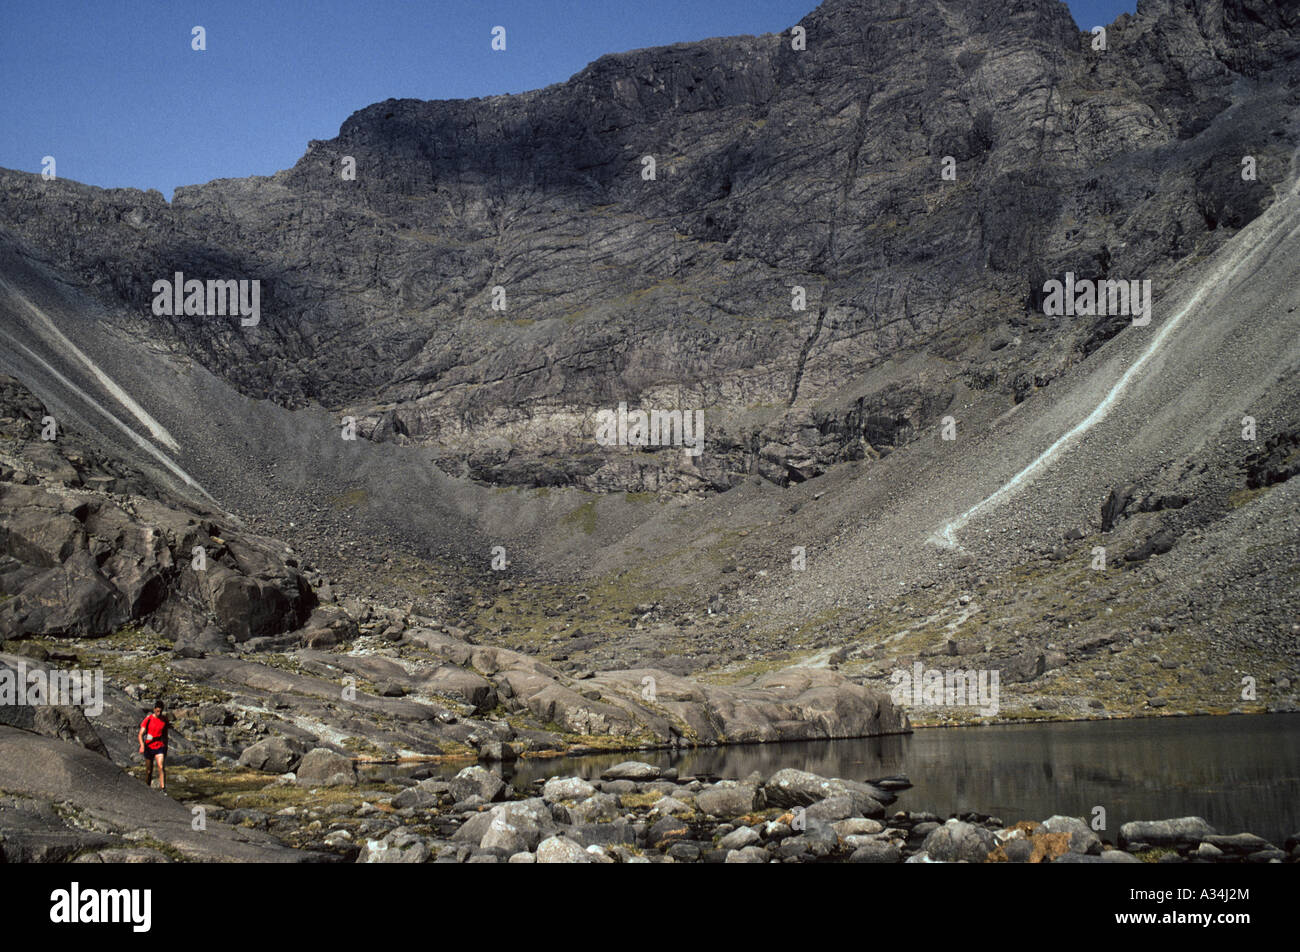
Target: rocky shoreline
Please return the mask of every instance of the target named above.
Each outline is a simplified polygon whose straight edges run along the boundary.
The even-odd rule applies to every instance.
[[[399,792],[374,796],[348,760],[319,749],[304,756],[296,773],[278,776],[266,790],[336,794],[333,803],[265,809],[204,807],[209,819],[266,833],[323,861],[369,863],[796,863],[819,862],[880,863],[990,862],[1031,863],[1247,863],[1300,862],[1300,833],[1289,836],[1281,848],[1251,833],[1221,834],[1199,816],[1123,823],[1114,842],[1080,818],[1060,816],[1008,824],[996,817],[971,812],[942,819],[934,813],[888,809],[912,783],[903,775],[863,782],[827,777],[789,768],[736,780],[691,776],[637,761],[625,761],[604,771],[598,779],[558,776],[533,781],[519,791],[486,765],[470,765],[451,777],[419,775],[437,769],[431,766],[384,785]]]

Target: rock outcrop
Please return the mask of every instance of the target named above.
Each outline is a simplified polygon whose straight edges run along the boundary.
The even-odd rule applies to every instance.
[[[122,847],[146,837],[190,861],[261,862],[298,862],[320,857],[288,849],[266,833],[234,828],[213,820],[203,829],[195,829],[191,809],[130,777],[101,756],[73,744],[0,725],[0,790],[5,791],[6,809],[0,809],[3,856],[8,860],[68,861],[90,851]],[[25,819],[10,826],[10,808]],[[41,809],[39,804],[60,805],[61,813]]]
[[[102,637],[130,623],[160,622],[157,627],[180,647],[200,651],[296,630],[306,621],[317,599],[293,555],[283,544],[235,529],[230,518],[196,510],[164,495],[141,474],[94,452],[66,428],[58,441],[41,439],[43,408],[17,380],[0,379],[0,541],[0,638],[18,640],[33,637]]]

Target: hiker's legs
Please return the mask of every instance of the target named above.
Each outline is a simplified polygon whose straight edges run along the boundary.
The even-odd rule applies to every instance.
[[[157,763],[160,789],[165,790],[165,779],[164,756],[163,754],[157,754],[154,759],[155,759]]]
[[[146,786],[151,786],[152,782],[152,772],[155,757],[147,753],[145,759],[146,765],[146,773],[145,778]]]

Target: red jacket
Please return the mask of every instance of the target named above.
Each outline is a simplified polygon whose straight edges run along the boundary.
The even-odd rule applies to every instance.
[[[141,726],[144,730],[145,734],[151,736],[152,740],[145,739],[145,748],[152,751],[158,751],[166,747],[166,738],[168,726],[165,721],[150,713],[143,719]]]

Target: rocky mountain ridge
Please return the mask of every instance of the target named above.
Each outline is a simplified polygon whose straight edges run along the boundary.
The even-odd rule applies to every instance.
[[[359,418],[364,436],[432,445],[448,473],[497,484],[659,492],[727,489],[752,472],[783,484],[904,445],[946,412],[964,385],[1019,403],[1123,329],[1114,316],[1054,325],[1036,311],[1042,280],[1053,274],[1152,278],[1159,294],[1177,260],[1210,251],[1268,207],[1294,148],[1296,15],[1278,3],[1147,3],[1109,27],[1107,50],[1095,51],[1058,1],[945,4],[827,2],[803,19],[809,48],[794,51],[788,34],[726,39],[606,56],[564,83],[531,93],[460,102],[386,101],[359,111],[285,173],[179,189],[170,206],[157,193],[96,189],[9,172],[0,177],[0,222],[33,254],[98,292],[136,331],[200,362],[244,393],[296,407],[313,402]],[[705,409],[710,451],[698,460],[676,451],[613,453],[593,443],[593,413],[619,404]],[[149,314],[152,280],[174,273],[263,280],[263,326]],[[1246,145],[1262,170],[1254,183],[1237,175]],[[807,310],[792,310],[792,287],[806,288]],[[656,158],[656,180],[642,179],[643,156]],[[956,182],[940,177],[945,155],[956,161]],[[342,177],[345,156],[356,162],[356,180]],[[493,310],[494,288],[504,289],[506,310]]]

